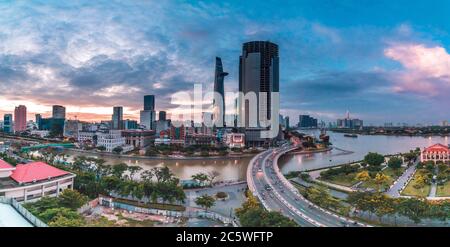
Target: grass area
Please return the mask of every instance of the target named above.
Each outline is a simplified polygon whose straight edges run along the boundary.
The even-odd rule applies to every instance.
[[[442,185],[438,185],[437,187],[436,196],[441,197],[449,197],[450,195],[450,181],[448,181]]]
[[[398,169],[393,169],[389,167],[382,171],[382,173],[392,178],[393,178],[394,181],[403,174],[406,169],[405,167],[402,167]]]
[[[423,187],[418,189],[413,186],[416,185],[416,180],[418,175],[420,175],[420,171],[419,171],[417,172],[416,172],[413,178],[408,184],[401,194],[405,196],[425,197],[427,197],[429,194],[431,189],[431,185],[427,184]]]
[[[380,172],[389,177],[388,181],[381,187],[382,190],[387,189],[394,183],[397,178],[401,176],[406,169],[407,168],[402,167],[398,169],[393,169],[389,167],[385,169]],[[368,188],[377,189],[377,187],[378,185],[372,180],[368,181],[366,181],[361,184],[360,187],[364,188]]]
[[[357,183],[358,182],[355,178],[357,173],[351,173],[347,174],[342,174],[335,176],[332,177],[328,179],[323,178],[319,178],[319,180],[327,182],[332,183],[339,185],[350,187]]]
[[[356,172],[354,172],[347,174],[343,174],[332,176],[333,177],[327,179],[323,178],[320,178],[319,180],[332,183],[339,185],[350,187],[354,185],[359,182],[355,178],[358,173],[363,171],[367,171],[367,169],[360,169]],[[380,172],[389,177],[389,178],[387,182],[383,187],[384,189],[389,188],[392,183],[404,172],[406,168],[402,167],[396,170],[388,167]],[[376,189],[377,187],[376,183],[372,180],[371,180],[363,182],[360,186],[363,188],[371,188]]]

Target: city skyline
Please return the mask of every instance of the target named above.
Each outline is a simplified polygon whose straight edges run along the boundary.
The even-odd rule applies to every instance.
[[[170,115],[170,96],[175,92],[193,90],[193,83],[203,83],[205,90],[213,91],[215,56],[221,57],[224,67],[229,74],[225,81],[225,91],[237,91],[238,81],[239,57],[242,43],[255,40],[269,40],[280,46],[280,77],[281,113],[295,119],[301,114],[308,114],[322,120],[333,121],[344,116],[347,109],[356,117],[363,119],[369,124],[381,124],[388,122],[435,124],[450,118],[448,111],[442,111],[442,105],[450,104],[447,93],[450,89],[450,35],[445,31],[450,29],[449,24],[443,17],[450,9],[450,3],[442,1],[430,6],[425,3],[356,1],[351,6],[341,2],[321,1],[292,1],[280,6],[270,0],[263,3],[251,1],[240,5],[235,2],[213,3],[196,3],[173,1],[157,2],[150,1],[137,3],[100,2],[60,3],[56,2],[38,3],[3,2],[0,11],[0,21],[5,31],[0,37],[0,88],[3,93],[0,97],[0,115],[13,112],[17,105],[27,105],[28,119],[33,119],[35,114],[51,115],[52,105],[62,105],[66,107],[67,118],[86,120],[106,120],[111,118],[112,106],[123,106],[124,119],[139,119],[143,95],[156,95],[156,111],[167,110]],[[234,102],[227,100],[226,109],[233,109]],[[409,4],[408,12],[402,9],[403,4]],[[122,8],[127,8],[127,15],[120,13]],[[437,14],[433,16],[425,15],[430,11]],[[352,18],[342,18],[348,14]],[[81,5],[90,7],[81,9]]]

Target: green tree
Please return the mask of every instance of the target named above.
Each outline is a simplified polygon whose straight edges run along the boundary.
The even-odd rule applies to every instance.
[[[85,204],[86,202],[87,204],[88,199],[87,197],[79,193],[78,191],[70,189],[65,189],[59,196],[59,204],[63,207],[69,208],[74,210],[79,208]]]
[[[191,176],[193,180],[200,184],[200,185],[204,185],[205,182],[209,180],[208,175],[204,173],[198,173],[196,174],[195,174]]]
[[[124,163],[120,163],[115,165],[112,167],[112,175],[113,175],[119,178],[122,178],[125,171],[127,170],[128,166]]]
[[[364,157],[364,161],[371,166],[380,166],[384,161],[384,156],[380,154],[371,152],[370,152]]]
[[[129,173],[129,179],[133,181],[134,175],[138,172],[142,170],[142,167],[138,166],[128,166],[127,169]]]
[[[423,200],[416,199],[412,198],[401,198],[399,199],[398,212],[399,214],[407,217],[414,221],[416,223],[420,223],[421,219],[425,216],[429,208],[429,205]]]
[[[54,220],[50,221],[48,225],[51,227],[81,227],[85,225],[85,221],[81,218],[77,218],[75,219],[71,218],[67,218],[63,216],[56,216]]]
[[[388,167],[392,168],[393,169],[399,169],[401,166],[403,162],[403,160],[401,158],[397,157],[391,157],[388,162]]]
[[[195,203],[205,209],[205,211],[215,205],[215,199],[213,197],[206,194],[205,194],[201,196],[196,198],[195,201]]]
[[[122,153],[123,149],[121,146],[119,146],[115,147],[112,151],[114,153],[118,154]]]

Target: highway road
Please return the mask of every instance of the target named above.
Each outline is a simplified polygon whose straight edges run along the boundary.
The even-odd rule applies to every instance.
[[[257,196],[267,210],[272,211],[278,211],[297,222],[300,226],[311,227],[359,227],[367,225],[342,217],[321,208],[313,204],[304,198],[298,191],[281,173],[278,167],[277,161],[280,156],[288,152],[297,148],[293,146],[285,145],[279,148],[273,148],[259,154],[251,160],[247,173],[247,180],[249,187],[253,194]]]

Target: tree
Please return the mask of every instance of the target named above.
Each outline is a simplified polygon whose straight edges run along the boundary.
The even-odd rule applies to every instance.
[[[209,178],[207,174],[203,173],[198,173],[196,174],[195,174],[191,176],[193,180],[200,184],[200,185],[204,185],[205,182],[210,180],[209,179]]]
[[[63,216],[56,216],[54,220],[50,221],[48,225],[52,227],[80,227],[85,225],[85,221],[81,218],[71,219],[72,218],[67,218]]]
[[[413,187],[417,189],[419,189],[424,188],[427,183],[427,178],[423,175],[419,174],[419,176],[418,174],[414,180],[414,182]]]
[[[377,185],[377,190],[380,191],[381,187],[389,182],[390,177],[382,173],[377,173],[374,179],[374,181]]]
[[[129,176],[130,180],[132,180],[133,182],[134,175],[141,170],[142,170],[142,167],[138,166],[128,166],[127,169],[129,172]]]
[[[214,171],[208,172],[208,176],[209,186],[213,186],[212,185],[214,181],[220,174],[218,171],[212,170]]]
[[[362,171],[360,172],[356,175],[355,179],[362,182],[369,181],[371,178],[368,171]]]
[[[39,200],[35,202],[31,203],[26,203],[22,205],[29,210],[33,215],[37,215],[41,212],[43,212],[48,209],[57,208],[59,207],[59,199],[55,197],[50,197],[47,196],[43,197]]]
[[[141,179],[145,182],[151,182],[153,177],[154,177],[154,175],[152,171],[150,170],[146,170],[142,172],[141,175]]]
[[[98,145],[97,150],[101,151],[105,151],[106,149],[106,147],[104,146],[99,146]]]
[[[215,205],[215,199],[212,197],[206,194],[205,194],[201,196],[196,198],[195,201],[195,203],[205,209],[206,212],[208,208],[210,208]]]
[[[380,166],[384,161],[384,156],[380,154],[371,152],[369,152],[364,158],[364,160],[368,165],[373,166]]]
[[[268,212],[267,214],[266,212],[263,218],[262,226],[267,227],[294,227],[298,226],[294,221],[284,216],[279,212]]]
[[[64,207],[72,209],[78,209],[88,201],[87,197],[79,193],[78,191],[70,189],[65,189],[59,196],[59,204]]]
[[[412,198],[399,198],[398,211],[399,214],[407,217],[414,221],[416,224],[420,223],[421,219],[425,216],[429,208],[428,204],[423,200],[420,200]]]
[[[120,163],[115,165],[112,167],[112,175],[113,175],[119,178],[122,178],[125,171],[127,170],[128,166],[124,163]]]
[[[399,169],[401,166],[403,162],[403,160],[401,158],[397,157],[391,157],[388,162],[388,167],[392,168],[393,169]]]
[[[247,199],[242,205],[242,207],[235,210],[235,212],[238,217],[246,212],[250,209],[260,208],[260,205],[257,198],[249,191],[246,192]]]
[[[123,150],[124,149],[120,146],[118,146],[116,147],[111,151],[117,154],[120,154]]]

